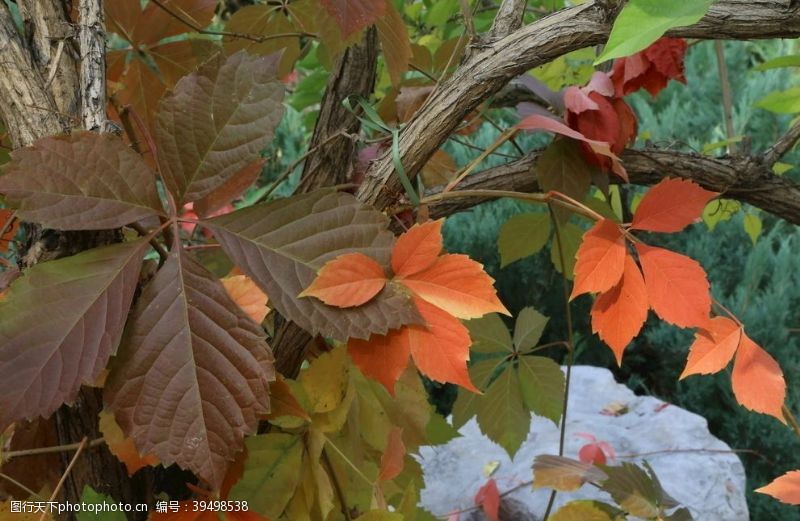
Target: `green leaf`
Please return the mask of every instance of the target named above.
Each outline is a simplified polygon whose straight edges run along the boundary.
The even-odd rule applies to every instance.
[[[180,79],[172,93],[161,99],[155,126],[159,165],[166,184],[179,204],[200,199],[227,182],[248,164],[259,158],[260,153],[270,142],[283,113],[282,99],[285,89],[277,78],[278,56],[253,56],[241,51],[227,57],[218,55],[205,63],[197,72]]]
[[[551,245],[551,261],[555,268],[559,273],[563,273],[568,280],[572,280],[574,276],[574,269],[576,261],[576,255],[581,243],[584,231],[575,224],[568,223],[560,227],[560,243],[564,250],[563,256],[563,260],[566,270],[562,270],[562,257],[558,237],[554,234]]]
[[[274,380],[273,359],[262,328],[256,324],[234,303],[221,283],[188,255],[179,245],[175,245],[164,265],[142,292],[130,318],[126,334],[105,387],[105,399],[127,437],[131,437],[141,454],[155,454],[165,466],[174,463],[191,470],[216,488],[221,484],[230,463],[242,448],[244,435],[255,432],[259,417],[269,411],[269,381]]]
[[[550,419],[558,426],[563,410],[565,387],[565,377],[558,364],[549,358],[536,356],[520,356],[519,361],[519,368],[522,396],[526,407],[538,415]]]
[[[583,158],[578,145],[576,141],[565,139],[557,139],[542,153],[536,164],[536,173],[538,182],[543,192],[556,191],[566,195],[578,201],[584,200],[591,185],[591,172]],[[557,205],[552,205],[553,209],[559,222],[566,222],[573,213]]]
[[[501,258],[501,268],[513,262],[536,253],[542,249],[546,244],[550,235],[550,216],[546,213],[525,213],[510,218],[501,228],[498,238],[498,247]]]
[[[112,135],[92,132],[75,132],[68,135],[47,137],[37,141],[32,146],[15,150],[12,154],[12,160],[5,168],[6,173],[0,177],[0,192],[6,194],[6,202],[17,209],[21,219],[42,224],[47,227],[66,230],[96,230],[117,228],[149,216],[164,213],[156,190],[155,175],[142,158],[119,138]]]
[[[516,320],[514,332],[514,344],[517,351],[523,351],[531,349],[537,345],[550,318],[544,316],[532,307],[526,307],[521,310]]]
[[[585,500],[578,500],[569,502],[560,508],[551,518],[552,521],[613,521],[617,518],[609,513],[610,506],[595,501]]]
[[[74,256],[35,265],[13,283],[4,298],[0,302],[0,432],[14,421],[49,416],[64,403],[75,400],[81,385],[95,382],[119,344],[136,287],[143,257],[148,245],[146,238],[137,241],[92,249]]]
[[[488,388],[483,396],[478,398],[477,407],[477,420],[482,432],[505,449],[512,458],[526,438],[530,429],[530,413],[524,405],[520,385],[520,378],[516,369],[508,365]]]
[[[87,485],[85,485],[81,497],[81,502],[84,506],[90,504],[94,505],[94,511],[82,511],[76,514],[77,521],[126,521],[126,517],[125,513],[119,510],[119,503],[115,501],[110,496],[97,492]]]
[[[800,112],[800,87],[795,87],[782,91],[772,92],[757,102],[756,107],[762,108],[776,113],[787,114],[792,114]]]
[[[773,166],[772,170],[775,174],[780,176],[784,174],[793,168],[794,168],[794,165],[781,162],[776,162]]]
[[[703,212],[702,218],[709,230],[713,231],[717,225],[721,222],[729,220],[741,209],[741,205],[738,201],[725,199],[718,199],[709,203],[705,208]]]
[[[373,208],[362,204],[351,195],[330,190],[320,190],[311,193],[241,209],[203,223],[210,228],[233,261],[269,295],[270,301],[281,314],[308,331],[344,341],[349,338],[367,339],[371,334],[384,334],[390,329],[421,320],[407,297],[389,285],[366,305],[345,309],[329,306],[315,298],[298,298],[299,294],[316,278],[317,272],[327,261],[346,253],[360,252],[387,268],[395,236],[388,230],[388,218]]]
[[[250,510],[277,520],[293,495],[301,474],[303,450],[302,438],[294,435],[281,433],[270,433],[246,438],[245,443],[248,450],[242,477],[232,488],[228,499],[236,501],[247,501]]]
[[[599,466],[608,475],[608,479],[601,484],[600,489],[609,493],[618,505],[631,515],[647,519],[657,517],[661,511],[660,505],[661,495],[657,486],[644,470],[632,463],[623,462],[620,466]]]
[[[800,67],[800,55],[791,55],[775,58],[767,61],[755,67],[755,70],[761,71],[785,67]]]
[[[595,65],[614,58],[628,56],[646,48],[672,28],[688,26],[697,23],[707,12],[714,0],[630,0],[617,17],[606,45],[601,56],[596,59]]]
[[[477,414],[480,405],[484,397],[476,393],[460,389],[452,411],[453,426],[458,429]],[[479,389],[484,390],[486,389],[492,377],[502,362],[496,359],[479,361],[474,363],[469,367],[470,378]]]
[[[761,235],[763,226],[762,221],[758,215],[754,214],[745,214],[743,221],[744,230],[750,238],[754,247],[756,243],[759,236]]]
[[[480,318],[471,320],[464,322],[468,329],[472,340],[471,350],[478,353],[492,354],[507,353],[513,352],[511,336],[504,322],[497,313],[491,313]]]

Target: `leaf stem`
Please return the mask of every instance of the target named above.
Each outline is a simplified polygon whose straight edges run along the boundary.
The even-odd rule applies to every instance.
[[[599,220],[604,218],[602,216],[584,205],[578,203],[577,205],[569,198],[558,192],[540,193],[531,193],[500,190],[457,190],[459,191],[448,192],[444,191],[437,194],[431,195],[422,199],[420,204],[428,204],[451,199],[479,197],[484,198],[501,198],[506,197],[535,203],[546,204],[550,203],[558,205],[578,214],[593,220]]]
[[[0,479],[3,479],[16,486],[31,495],[31,497],[35,498],[42,501],[45,499],[37,493],[26,486],[12,477],[0,472]]]
[[[128,226],[137,232],[140,237],[145,237],[151,235],[149,239],[149,243],[156,251],[159,255],[160,259],[160,267],[167,260],[168,254],[161,244],[143,227],[138,223],[134,222],[129,224]]]
[[[68,476],[76,463],[78,458],[87,444],[88,440],[88,437],[84,436],[70,462],[52,493],[49,499],[49,502],[53,502],[63,486]],[[43,511],[38,521],[44,521],[47,515],[47,511]]]
[[[516,127],[512,127],[502,132],[494,142],[476,158],[466,166],[458,176],[445,187],[443,193],[449,192],[468,175],[487,157],[515,135],[520,130]]]

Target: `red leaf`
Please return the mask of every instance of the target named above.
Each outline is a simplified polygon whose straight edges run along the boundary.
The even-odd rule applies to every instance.
[[[483,266],[465,255],[447,254],[439,258],[425,270],[406,277],[399,277],[395,279],[414,293],[418,297],[461,319],[474,319],[492,312],[498,312],[508,315],[509,313],[497,297],[492,278],[483,270]]]
[[[656,41],[649,47],[643,51],[644,53],[654,66],[656,70],[668,79],[674,79],[683,83],[687,83],[684,74],[684,60],[688,45],[685,39],[664,37]]]
[[[794,505],[800,505],[800,470],[793,470],[777,478],[769,484],[754,491],[760,493],[769,495],[784,503]]]
[[[475,503],[477,506],[481,506],[484,512],[490,521],[499,521],[500,497],[499,491],[496,483],[494,479],[489,479],[486,484],[479,489],[475,497]]]
[[[193,207],[199,216],[204,217],[210,217],[213,213],[227,205],[237,198],[250,186],[258,179],[262,171],[263,166],[266,162],[266,159],[260,158],[246,165],[238,172],[221,186],[201,199],[195,202]]]
[[[671,78],[686,84],[684,73],[684,58],[688,46],[685,40],[665,37],[658,40],[646,49],[634,55],[616,60],[613,67],[612,78],[618,96],[623,96],[644,88],[653,96],[657,95],[668,83]]]
[[[718,193],[705,190],[693,182],[677,178],[666,178],[649,190],[642,199],[633,218],[631,228],[656,232],[678,232],[701,217],[703,210],[709,201],[718,195]]]
[[[578,455],[578,458],[581,462],[590,464],[601,465],[606,464],[606,455],[600,446],[596,443],[589,443],[580,448]]]
[[[566,89],[564,93],[564,105],[569,111],[575,114],[579,114],[584,111],[589,110],[599,110],[599,105],[582,89],[576,86],[571,86]]]
[[[350,338],[348,342],[348,352],[353,361],[365,375],[379,382],[393,395],[395,384],[407,366],[410,353],[410,349],[405,328],[393,330],[386,335],[373,335],[367,340]]]
[[[644,276],[651,308],[664,320],[681,327],[707,327],[711,305],[710,288],[705,271],[697,262],[683,255],[660,248],[637,244],[637,249]]]
[[[373,259],[361,253],[348,253],[340,256],[328,262],[320,269],[316,278],[304,291],[300,293],[298,297],[315,297],[321,300],[326,304],[342,308],[353,307],[362,305],[374,298],[383,288],[387,281],[383,268]]]
[[[342,33],[343,39],[347,39],[352,34],[373,24],[386,13],[387,8],[384,0],[320,0],[323,7],[336,21]]]
[[[709,322],[708,328],[695,332],[695,340],[691,347],[685,368],[679,379],[695,374],[711,374],[722,370],[732,359],[739,345],[741,336],[741,327],[732,320],[724,317],[714,317]]]
[[[4,230],[0,236],[0,252],[7,251],[11,242],[17,233],[19,222],[15,217],[12,223],[8,222],[14,215],[13,210],[4,209],[0,209],[0,230]]]
[[[786,395],[786,384],[780,367],[772,356],[749,338],[746,334],[742,333],[741,340],[734,364],[732,375],[732,385],[734,394],[738,402],[746,408],[760,413],[772,415],[785,424],[782,409]]]
[[[404,459],[406,452],[406,448],[402,440],[402,429],[399,427],[393,427],[388,434],[387,443],[381,458],[381,464],[378,479],[382,481],[388,481],[393,479],[399,475],[402,471],[404,466]]]
[[[399,237],[392,252],[391,265],[396,276],[409,276],[424,270],[431,266],[437,259],[442,249],[442,239],[441,230],[444,220],[437,220],[415,225]]]
[[[612,221],[604,219],[595,224],[584,236],[582,243],[577,253],[577,261],[575,265],[575,282],[570,299],[587,292],[603,293],[611,289],[620,281],[624,270],[626,252],[624,236],[619,226]]]
[[[620,365],[625,348],[640,331],[647,317],[648,309],[648,303],[647,292],[642,274],[630,254],[625,257],[623,274],[618,284],[609,291],[598,296],[591,310],[593,332],[598,334],[600,338],[610,346],[615,355],[616,361]]]

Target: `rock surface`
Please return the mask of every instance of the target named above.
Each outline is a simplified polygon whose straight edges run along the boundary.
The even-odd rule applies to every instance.
[[[639,463],[645,458],[652,467],[666,492],[690,510],[695,520],[748,521],[749,517],[744,494],[745,474],[740,460],[727,445],[709,433],[706,420],[700,416],[652,397],[637,396],[624,385],[616,383],[610,370],[588,366],[575,366],[573,370],[567,423],[565,456],[576,458],[580,448],[588,443],[581,433],[589,434],[610,444],[616,452],[617,459],[607,462],[612,465],[624,461]],[[528,437],[512,460],[505,451],[482,434],[473,418],[460,429],[461,436],[441,446],[421,448],[419,458],[425,475],[425,486],[421,495],[421,505],[437,516],[472,506],[475,493],[487,480],[484,468],[500,463],[493,475],[501,493],[532,480],[531,464],[538,454],[558,454],[559,430],[551,421],[534,416]],[[523,504],[527,512],[514,515],[514,521],[538,520],[544,512],[550,495],[550,489],[535,489],[525,484],[507,496],[515,501],[517,513]],[[585,486],[575,492],[557,494],[555,508],[573,499],[596,499],[611,502],[609,495],[590,486]],[[605,408],[627,406],[627,412],[617,416],[602,412]],[[473,511],[461,518],[473,520],[485,519]]]

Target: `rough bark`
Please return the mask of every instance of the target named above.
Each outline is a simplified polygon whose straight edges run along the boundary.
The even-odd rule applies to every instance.
[[[84,129],[99,132],[105,131],[107,123],[106,110],[105,31],[104,13],[100,0],[96,1],[80,1],[79,6],[79,34],[80,68],[81,112],[82,125]]]

